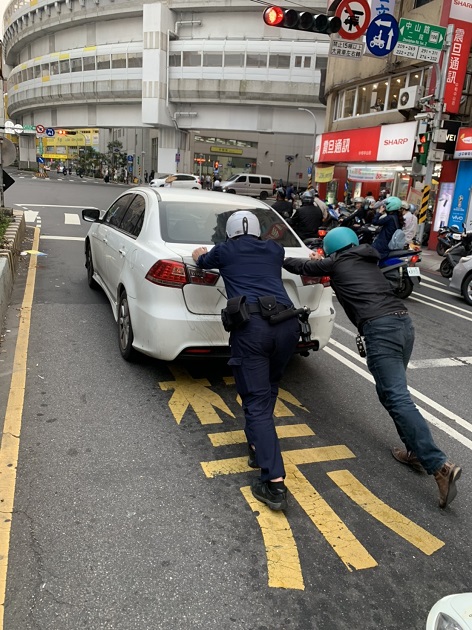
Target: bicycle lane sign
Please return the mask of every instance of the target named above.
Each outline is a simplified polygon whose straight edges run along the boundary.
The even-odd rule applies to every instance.
[[[342,24],[338,35],[344,39],[353,40],[362,37],[368,29],[371,17],[370,6],[366,0],[342,0],[334,14],[341,19]]]

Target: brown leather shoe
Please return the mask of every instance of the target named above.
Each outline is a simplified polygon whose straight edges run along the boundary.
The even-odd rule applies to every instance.
[[[408,451],[404,448],[397,447],[393,447],[391,450],[392,455],[395,459],[401,463],[409,466],[417,472],[426,472],[417,457],[413,451]]]
[[[457,496],[456,481],[461,477],[461,468],[447,461],[439,470],[434,473],[434,477],[437,483],[439,491],[439,508],[446,508],[453,500]]]

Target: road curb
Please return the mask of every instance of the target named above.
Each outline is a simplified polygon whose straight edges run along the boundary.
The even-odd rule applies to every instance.
[[[12,290],[22,242],[24,237],[26,225],[23,211],[13,210],[13,221],[7,229],[4,238],[6,246],[0,250],[0,322],[2,327],[9,303]]]

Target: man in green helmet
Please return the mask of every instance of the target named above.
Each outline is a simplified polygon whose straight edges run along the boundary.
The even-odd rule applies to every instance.
[[[461,468],[447,461],[446,455],[436,446],[427,423],[411,399],[407,386],[406,369],[413,349],[414,339],[414,328],[405,306],[394,294],[389,283],[378,267],[380,253],[370,245],[360,245],[356,233],[347,227],[338,227],[328,232],[323,243],[326,259],[313,251],[310,259],[285,258],[284,268],[290,272],[305,276],[330,276],[332,287],[347,316],[364,338],[367,365],[374,378],[379,399],[392,418],[405,448],[393,447],[392,454],[395,459],[417,471],[424,471],[434,476],[439,490],[439,506],[445,509],[457,495],[456,482],[461,476]]]

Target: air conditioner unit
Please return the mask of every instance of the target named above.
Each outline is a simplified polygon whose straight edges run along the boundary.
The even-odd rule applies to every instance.
[[[414,109],[421,109],[419,101],[424,95],[424,88],[420,85],[402,89],[401,89],[399,93],[397,109],[400,111],[408,111]]]

